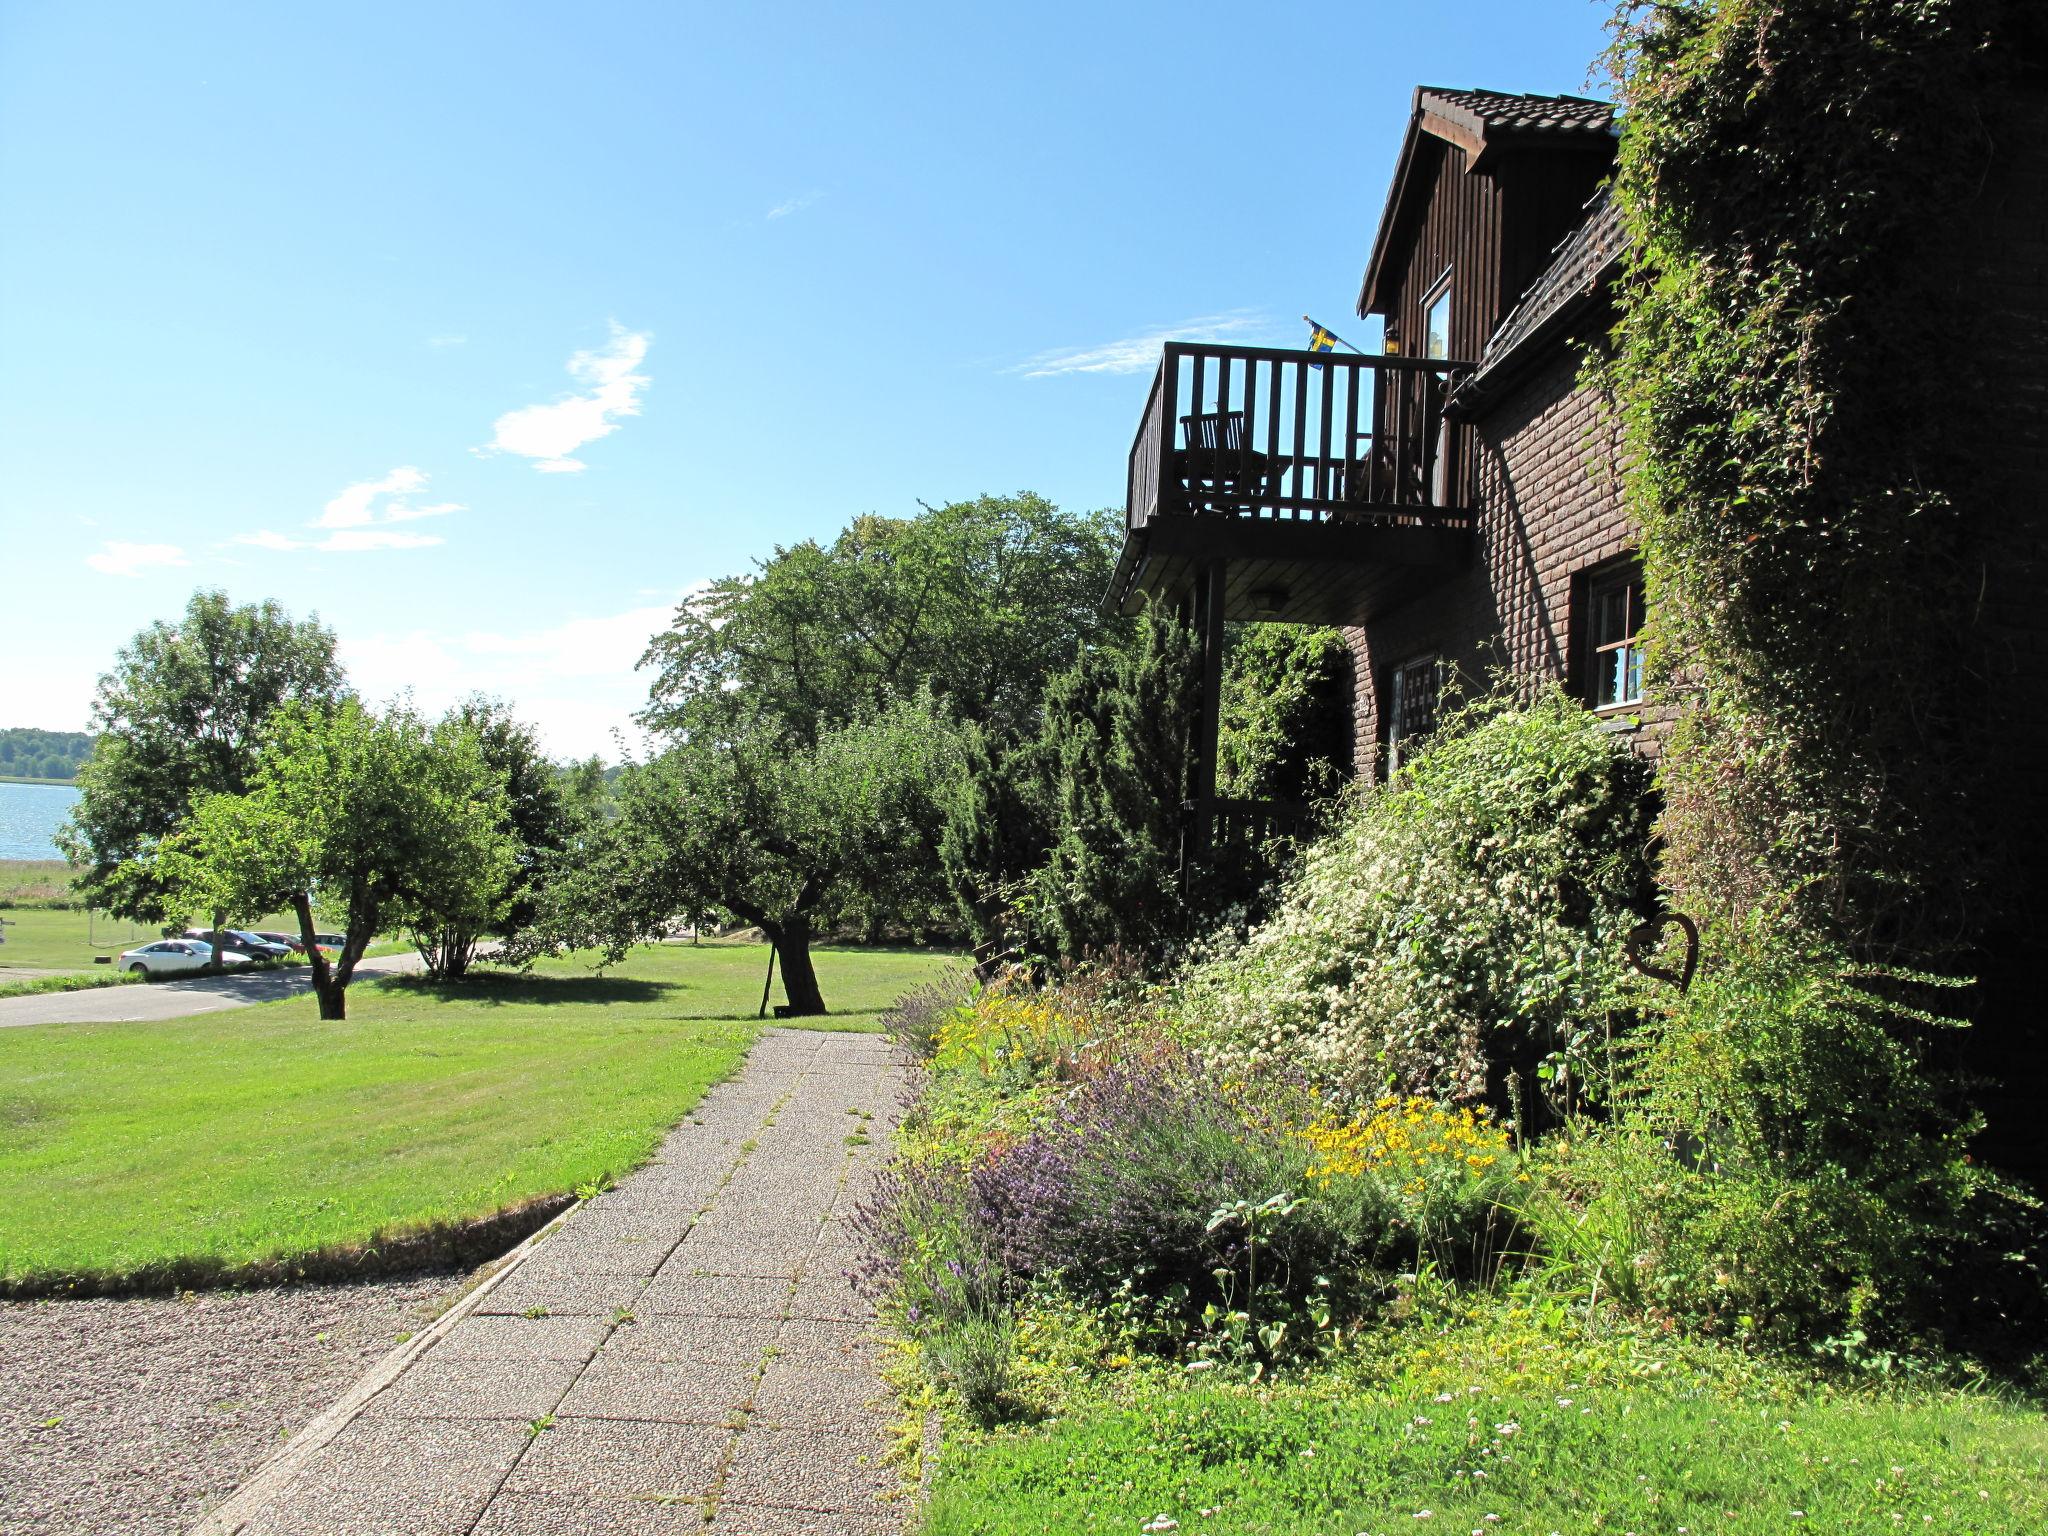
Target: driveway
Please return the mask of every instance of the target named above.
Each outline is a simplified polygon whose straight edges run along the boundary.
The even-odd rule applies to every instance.
[[[107,987],[0,999],[0,1028],[59,1023],[162,1021],[301,995],[311,991],[311,969],[297,967],[260,973]],[[354,974],[358,978],[417,973],[424,965],[417,952],[360,961]]]

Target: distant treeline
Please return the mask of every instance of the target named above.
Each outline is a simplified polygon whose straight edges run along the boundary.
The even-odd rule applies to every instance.
[[[0,728],[0,775],[42,779],[67,780],[72,778],[92,752],[94,738],[87,733],[49,731],[30,728]]]

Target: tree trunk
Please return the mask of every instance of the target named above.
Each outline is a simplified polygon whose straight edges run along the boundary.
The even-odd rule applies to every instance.
[[[338,980],[315,938],[315,925],[308,896],[301,893],[294,896],[293,905],[300,922],[301,937],[312,973],[313,987],[317,998],[319,1018],[324,1021],[345,1021],[345,978]]]
[[[221,939],[222,931],[225,925],[226,914],[224,910],[216,908],[212,913],[212,925],[209,936],[209,942],[212,953],[211,964],[216,969],[225,969]]]
[[[788,919],[782,924],[774,941],[780,959],[784,989],[788,1004],[788,1015],[794,1017],[823,1016],[827,1011],[817,979],[810,952],[811,932],[808,917]]]

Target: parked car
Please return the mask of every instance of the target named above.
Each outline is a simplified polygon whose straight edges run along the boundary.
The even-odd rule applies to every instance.
[[[153,976],[195,971],[213,963],[213,949],[206,941],[184,938],[163,940],[121,953],[117,962],[122,970]],[[248,956],[229,953],[223,957],[222,965],[248,965]]]
[[[285,958],[290,952],[287,947],[245,930],[223,929],[221,933],[222,948],[225,953],[239,955],[251,960],[275,960]],[[187,928],[185,937],[190,940],[211,941],[211,930],[196,928]]]
[[[282,931],[266,930],[254,930],[255,937],[271,943],[282,945],[291,953],[300,954],[304,952],[304,942],[297,936]]]

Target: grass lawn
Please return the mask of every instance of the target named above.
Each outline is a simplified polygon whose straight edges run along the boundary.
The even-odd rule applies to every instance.
[[[1184,1536],[1481,1531],[1516,1536],[1563,1532],[1714,1533],[1718,1536],[1919,1531],[1990,1536],[2048,1529],[2048,1427],[2039,1415],[1981,1398],[1826,1400],[1756,1406],[1650,1391],[1592,1391],[1579,1396],[1415,1398],[1202,1387],[992,1440],[942,1459],[925,1534],[1139,1532],[1164,1513]]]
[[[755,1035],[764,946],[649,946],[601,977],[571,958],[526,978],[487,975],[455,988],[396,981],[352,986],[346,1023],[319,1023],[311,997],[163,1023],[41,1026],[0,1030],[0,1288],[39,1288],[63,1277],[181,1279],[361,1245],[376,1236],[468,1220],[632,1169],[711,1084],[730,1073]],[[836,1024],[872,1027],[875,1014],[902,991],[959,962],[930,952],[821,950],[817,963]]]
[[[983,1433],[948,1427],[924,1536],[1009,1532],[1078,1533],[1177,1529],[1178,1536],[1305,1536],[1442,1532],[1761,1536],[1789,1531],[1995,1533],[2048,1530],[2048,1416],[1999,1397],[1902,1384],[1849,1389],[1720,1347],[1622,1331],[1592,1339],[1559,1322],[1535,1323],[1511,1305],[1488,1305],[1452,1326],[1389,1326],[1363,1342],[1362,1356],[1294,1379],[1246,1387],[1137,1362],[1108,1382],[1061,1341],[1048,1342],[1035,1369],[1096,1384],[1055,1390],[1062,1412],[1036,1426]]]
[[[162,936],[157,928],[125,922],[80,910],[0,907],[6,942],[0,945],[0,969],[21,968],[74,971],[102,969],[95,964],[95,954],[113,955]]]
[[[96,963],[95,955],[113,956],[161,937],[161,929],[77,910],[0,906],[0,917],[6,942],[0,945],[0,982],[13,970],[24,969],[87,973],[105,972],[110,967]],[[298,922],[294,914],[276,914],[258,920],[253,926],[297,934]],[[385,938],[375,941],[365,953],[370,956],[407,952],[412,946],[401,938]]]

